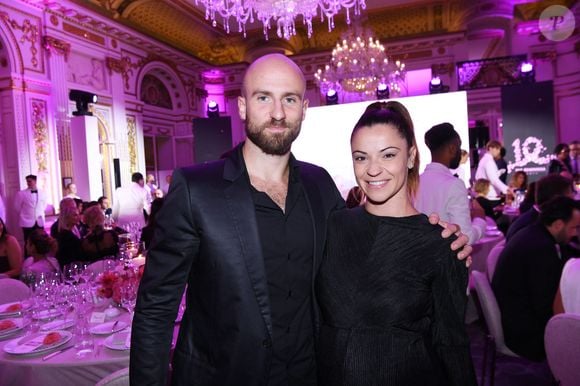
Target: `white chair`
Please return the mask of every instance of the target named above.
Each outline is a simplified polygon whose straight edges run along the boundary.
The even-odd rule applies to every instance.
[[[505,246],[506,240],[504,239],[497,243],[490,251],[486,260],[486,268],[487,276],[490,283],[492,280],[499,257]]]
[[[496,352],[509,356],[519,357],[506,346],[504,340],[503,328],[501,322],[501,313],[489,281],[485,273],[477,271],[472,271],[471,274],[475,287],[481,308],[487,327],[488,333],[484,350],[484,355],[482,369],[482,385],[485,384],[485,377],[487,365],[487,353],[491,344],[491,372],[490,376],[491,380],[490,384],[493,386],[495,373]]]
[[[107,376],[99,381],[95,386],[130,386],[129,377],[129,367],[117,371]]]
[[[30,292],[28,286],[22,282],[22,281],[10,278],[4,278],[0,280],[0,304],[1,304],[19,301],[27,299],[30,295]]]
[[[573,386],[579,384],[580,376],[580,367],[579,363],[580,353],[580,314],[573,314],[566,313],[553,316],[549,321],[545,329],[544,340],[547,359],[550,368],[556,380],[560,386]]]

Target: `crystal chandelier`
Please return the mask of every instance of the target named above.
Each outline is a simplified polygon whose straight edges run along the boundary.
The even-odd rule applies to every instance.
[[[386,55],[384,46],[372,36],[370,30],[355,26],[341,36],[341,40],[332,51],[331,63],[325,66],[324,70],[319,69],[314,75],[323,95],[332,90],[358,94],[362,97],[369,97],[375,94],[377,88],[380,84],[388,86],[391,96],[398,96],[404,83],[405,77],[405,64],[399,60],[393,61]]]
[[[205,20],[211,20],[213,27],[217,26],[216,16],[221,15],[226,33],[230,32],[229,20],[232,16],[238,23],[238,31],[243,33],[246,38],[246,26],[248,22],[253,23],[255,18],[262,22],[264,35],[268,41],[268,33],[272,23],[276,24],[278,37],[288,39],[296,34],[295,19],[301,15],[303,22],[307,27],[308,38],[312,36],[312,18],[317,16],[320,7],[321,22],[325,15],[328,20],[329,32],[334,28],[334,16],[338,14],[342,8],[346,8],[346,16],[347,24],[350,24],[350,9],[354,8],[355,15],[359,15],[361,10],[366,8],[366,0],[195,0],[196,6],[200,3],[205,7]]]

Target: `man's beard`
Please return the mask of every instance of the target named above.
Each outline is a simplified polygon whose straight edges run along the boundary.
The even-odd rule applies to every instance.
[[[456,155],[451,161],[449,167],[449,169],[456,169],[459,167],[461,159],[461,152],[459,151]]]
[[[273,121],[257,126],[247,119],[245,128],[247,138],[249,139],[265,153],[271,155],[283,155],[289,153],[292,144],[299,134],[301,129],[301,122],[299,121],[294,124],[285,120],[280,122],[272,120]],[[269,127],[285,128],[290,129],[279,133],[267,133],[266,130]]]

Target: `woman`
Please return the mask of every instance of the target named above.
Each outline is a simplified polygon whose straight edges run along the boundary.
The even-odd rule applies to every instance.
[[[449,246],[453,239],[442,239],[439,226],[430,225],[427,218],[413,207],[412,199],[418,187],[419,163],[412,122],[406,109],[398,102],[378,102],[369,106],[356,125],[351,136],[352,155],[356,181],[367,197],[364,205],[354,209],[335,212],[329,219],[326,257],[320,269],[316,286],[322,321],[317,362],[320,386],[389,385],[476,385],[469,350],[469,344],[463,321],[466,301],[467,271],[464,264],[456,259]]]
[[[115,256],[118,252],[118,236],[116,232],[112,230],[104,230],[105,216],[103,211],[97,204],[86,209],[83,215],[86,224],[88,228],[88,234],[81,240],[81,252],[82,260],[91,262],[101,260],[107,256]]]
[[[5,224],[2,218],[0,218],[0,278],[3,277],[18,278],[21,272],[22,260],[22,252],[19,244],[15,237],[9,234],[6,229]]]
[[[474,190],[476,194],[476,200],[484,210],[486,216],[495,220],[496,220],[502,215],[502,211],[497,211],[494,209],[502,203],[498,200],[490,200],[487,198],[492,185],[488,179],[477,179],[474,185]]]
[[[569,145],[561,143],[555,147],[554,152],[555,157],[550,162],[548,168],[548,174],[562,174],[568,178],[572,179],[570,160],[569,156],[570,152]]]
[[[76,261],[81,260],[80,246],[81,242],[80,235],[76,227],[80,220],[79,212],[76,206],[67,206],[60,212],[58,222],[59,220],[58,231],[56,238],[58,245],[56,256],[61,268],[70,263]]]
[[[527,176],[526,172],[522,171],[517,171],[512,175],[511,180],[509,184],[509,187],[515,192],[519,191],[524,193],[527,189]]]
[[[26,246],[27,252],[29,256],[24,262],[22,268],[23,277],[29,274],[35,275],[39,273],[50,273],[59,272],[60,268],[57,259],[51,256],[57,250],[57,242],[42,229],[37,229],[32,232],[27,241]]]

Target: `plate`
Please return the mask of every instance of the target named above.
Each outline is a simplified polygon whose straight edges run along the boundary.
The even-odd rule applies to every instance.
[[[92,334],[103,335],[111,334],[120,331],[124,329],[128,326],[128,323],[120,321],[115,325],[114,321],[110,322],[104,323],[91,327],[89,330]]]
[[[68,342],[72,337],[72,333],[64,330],[53,330],[51,331],[41,332],[21,338],[17,338],[8,342],[3,348],[6,353],[17,355],[34,355],[48,351],[61,346]],[[54,343],[48,345],[42,344],[43,339],[50,333],[57,333],[61,335],[61,339]]]
[[[104,341],[105,348],[106,347],[113,350],[125,351],[131,349],[127,345],[127,340],[129,336],[130,338],[131,331],[126,331],[122,332],[109,336]]]
[[[487,230],[485,234],[487,235],[485,236],[499,236],[503,234],[501,231],[497,230]]]
[[[48,310],[43,310],[33,315],[33,318],[39,320],[45,320],[53,318],[62,315],[62,314],[59,310],[55,309],[46,309]]]
[[[6,303],[1,305],[0,306],[0,316],[4,317],[5,316],[9,316],[18,315],[24,310],[28,309],[31,305],[26,302],[17,301],[17,302]],[[20,310],[12,311],[8,310],[11,306],[15,306],[20,304],[21,308]]]
[[[60,329],[64,330],[69,328],[73,326],[75,322],[72,318],[67,320],[61,319],[57,319],[41,326],[40,330],[43,331],[47,331],[51,330]]]
[[[5,320],[9,320],[13,322],[14,322],[15,326],[11,328],[3,330],[0,331],[0,338],[2,338],[13,334],[23,329],[25,326],[24,322],[22,318],[14,318],[12,319],[5,319],[0,322],[4,322]]]

